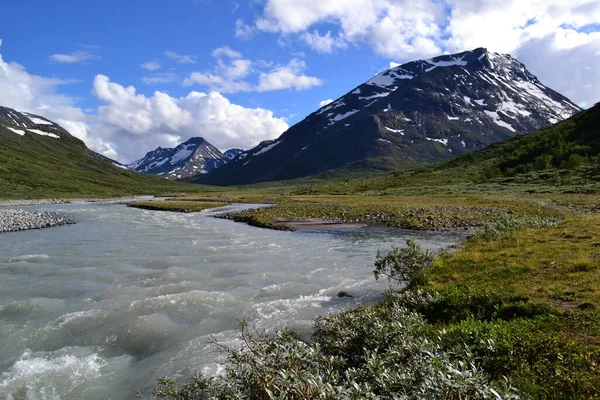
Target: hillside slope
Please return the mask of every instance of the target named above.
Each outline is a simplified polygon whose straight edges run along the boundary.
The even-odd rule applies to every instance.
[[[57,124],[37,115],[22,113],[6,107],[0,107],[0,198],[72,197],[77,196],[111,196],[135,194],[147,194],[167,190],[173,191],[182,190],[183,185],[167,181],[157,177],[140,174],[120,167],[111,160],[88,149],[82,141],[74,137]]]
[[[462,156],[446,164],[445,167],[458,167],[469,164],[478,164],[487,163],[486,168],[494,175],[510,176],[526,172],[559,168],[564,169],[574,168],[584,164],[596,163],[600,162],[600,102],[593,107],[574,116],[567,120],[524,136],[518,137],[494,144],[483,150]]]

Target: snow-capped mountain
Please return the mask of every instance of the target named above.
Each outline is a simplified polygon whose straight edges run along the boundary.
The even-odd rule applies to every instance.
[[[347,165],[358,167],[366,165],[383,168],[445,160],[519,134],[527,133],[558,122],[580,111],[579,107],[567,98],[545,86],[518,61],[510,56],[489,52],[484,47],[470,51],[411,62],[389,69],[375,76],[338,99],[314,112],[273,141],[264,142],[255,148],[241,154],[225,166],[199,179],[203,182],[218,184],[239,184],[301,177]]]
[[[223,165],[243,151],[240,149],[230,149],[224,154],[201,137],[194,137],[174,148],[164,148],[160,147],[153,151],[148,152],[144,157],[128,165],[128,168],[139,172],[163,176],[169,179],[180,179],[200,174],[204,174]]]
[[[67,131],[57,124],[43,117],[37,115],[24,112],[20,112],[10,108],[0,106],[0,123],[4,125],[9,130],[15,134],[20,136],[31,135],[37,135],[49,137],[56,139],[67,136],[71,136]]]

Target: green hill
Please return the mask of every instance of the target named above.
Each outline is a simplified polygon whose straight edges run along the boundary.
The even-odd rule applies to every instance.
[[[198,191],[198,186],[172,182],[158,177],[146,175],[124,169],[111,160],[89,150],[82,141],[74,137],[61,127],[49,121],[37,116],[26,115],[1,106],[5,118],[0,118],[0,198],[34,198],[96,196],[117,196],[137,194],[149,194],[169,192]],[[29,116],[35,121],[45,123],[37,124],[30,121]]]
[[[525,135],[519,136],[491,145],[480,151],[467,154],[447,163],[442,164],[441,168],[447,168],[486,163],[484,172],[488,177],[511,176],[529,172],[560,169],[565,170],[573,170],[586,164],[597,164],[600,159],[600,103],[593,107],[553,126]]]

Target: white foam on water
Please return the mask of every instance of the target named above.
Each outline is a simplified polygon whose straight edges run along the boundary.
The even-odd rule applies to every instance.
[[[136,388],[150,393],[160,375],[189,377],[200,371],[215,374],[223,373],[222,358],[211,342],[211,336],[220,344],[239,345],[238,319],[245,318],[252,327],[269,332],[288,327],[309,333],[315,317],[374,300],[387,288],[387,282],[373,280],[372,265],[378,248],[384,251],[412,237],[430,249],[459,242],[442,234],[409,233],[387,228],[321,232],[283,232],[260,229],[222,219],[209,218],[204,214],[177,214],[134,209],[121,205],[71,204],[44,207],[51,210],[73,215],[80,222],[61,233],[25,231],[18,237],[10,235],[0,241],[0,314],[4,329],[0,328],[0,373],[0,398],[22,398],[24,393],[33,398],[83,398],[87,399],[134,398]],[[344,290],[354,298],[338,298],[337,293]],[[25,353],[27,346],[35,351]]]
[[[97,354],[84,349],[71,348],[52,353],[36,353],[27,349],[23,354],[9,369],[0,375],[0,394],[4,393],[7,397],[17,390],[21,390],[26,399],[63,399],[68,397],[75,398],[86,393],[86,388],[88,388],[103,375],[103,371],[109,364]]]
[[[24,261],[34,263],[39,263],[48,261],[50,257],[46,254],[26,254],[28,255],[17,256],[19,257],[9,259],[8,261],[9,263],[16,262],[20,262]]]

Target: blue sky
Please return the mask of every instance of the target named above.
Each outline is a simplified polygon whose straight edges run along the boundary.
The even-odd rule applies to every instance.
[[[173,146],[193,136],[203,136],[223,150],[232,147],[251,147],[266,139],[272,139],[316,109],[321,101],[337,98],[393,63],[483,47],[517,56],[541,81],[586,107],[600,100],[600,0],[563,1],[559,0],[510,0],[500,3],[490,0],[269,0],[173,0],[84,1],[64,0],[53,2],[32,0],[5,4],[0,19],[0,105],[41,114],[60,123],[95,150],[126,163],[159,146]]]

